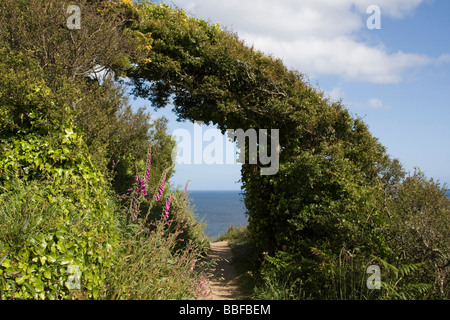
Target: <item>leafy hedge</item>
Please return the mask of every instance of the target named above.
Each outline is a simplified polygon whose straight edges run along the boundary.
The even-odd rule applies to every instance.
[[[15,179],[1,188],[0,203],[0,222],[1,228],[0,247],[1,265],[0,270],[1,288],[1,298],[54,299],[66,299],[76,296],[98,298],[105,279],[105,269],[113,263],[113,255],[117,240],[117,233],[105,205],[101,205],[92,197],[86,199],[97,203],[97,208],[92,206],[81,209],[78,202],[66,194],[52,192],[42,183],[25,183],[20,180]]]
[[[89,297],[98,297],[98,289],[104,280],[104,268],[112,263],[112,253],[117,243],[117,228],[107,183],[101,174],[93,164],[82,138],[74,132],[72,111],[63,105],[55,98],[56,93],[47,86],[40,67],[29,56],[1,50],[0,68],[2,76],[0,80],[0,109],[3,116],[0,121],[1,140],[0,155],[0,212],[1,225],[0,242],[2,298],[14,297],[33,298],[68,298],[75,292],[70,289],[78,288]],[[59,94],[70,93],[69,88],[62,85]],[[71,286],[75,277],[80,278],[80,285]]]
[[[117,241],[117,228],[105,182],[102,177],[83,152],[82,140],[65,131],[60,134],[62,148],[57,148],[45,139],[29,136],[13,141],[4,141],[5,152],[0,162],[0,167],[3,172],[15,172],[20,179],[9,176],[4,177],[0,198],[2,202],[1,213],[1,225],[7,228],[1,237],[2,277],[6,284],[3,294],[29,298],[67,298],[71,294],[68,280],[74,277],[70,274],[76,271],[81,280],[80,289],[91,297],[98,298],[98,289],[104,279],[103,269],[112,263],[112,254]],[[25,238],[20,241],[13,234],[21,231]],[[27,182],[29,177],[40,177],[40,182]]]
[[[167,119],[150,120],[150,116],[141,109],[134,111],[128,103],[125,86],[116,80],[133,64],[140,61],[151,48],[151,34],[128,29],[129,25],[138,19],[135,7],[128,1],[79,1],[83,14],[83,29],[74,31],[61,27],[65,19],[60,9],[67,3],[62,0],[24,0],[18,5],[16,1],[6,0],[0,3],[0,198],[0,298],[52,299],[91,298],[97,299],[162,298],[194,298],[206,294],[207,277],[199,268],[198,260],[207,249],[209,242],[203,231],[203,224],[197,223],[186,195],[178,191],[173,194],[169,221],[163,220],[161,213],[169,215],[169,207],[163,207],[171,194],[167,185],[156,206],[153,197],[158,190],[161,174],[168,180],[173,173],[171,154],[175,143],[167,131]],[[137,173],[147,169],[145,154],[150,145],[153,151],[151,173],[146,171],[148,187],[156,187],[151,199],[140,199],[144,204],[135,208],[134,197],[128,198],[134,206],[120,207],[126,189],[138,187],[133,183]],[[100,65],[107,71],[104,77],[91,74]],[[145,219],[149,206],[154,214],[151,220]]]

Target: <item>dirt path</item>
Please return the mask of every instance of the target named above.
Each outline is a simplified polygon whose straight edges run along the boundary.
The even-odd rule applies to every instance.
[[[209,259],[218,259],[217,263],[215,276],[210,283],[211,293],[211,300],[235,300],[242,296],[242,292],[239,285],[235,268],[232,263],[232,259],[233,257],[231,249],[227,241],[211,243],[210,247],[210,251],[208,255]]]

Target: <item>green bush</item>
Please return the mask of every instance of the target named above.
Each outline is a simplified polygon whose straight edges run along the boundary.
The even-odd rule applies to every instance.
[[[117,1],[82,1],[83,29],[75,33],[61,26],[61,1],[26,0],[19,4],[10,0],[1,2],[0,29],[0,291],[1,299],[146,298],[164,299],[197,297],[205,294],[207,278],[197,263],[207,244],[201,225],[195,221],[190,205],[181,193],[174,193],[171,211],[171,223],[162,219],[161,213],[169,193],[167,188],[156,206],[150,199],[143,199],[144,206],[121,208],[112,195],[112,187],[121,194],[131,186],[136,173],[146,169],[145,150],[151,145],[154,151],[152,173],[147,183],[156,184],[163,172],[168,181],[172,173],[171,154],[174,142],[168,134],[165,118],[149,123],[149,115],[140,110],[135,113],[129,105],[122,86],[113,81],[150,49],[151,39],[148,33],[126,30],[126,26],[136,20],[136,11],[130,4]],[[109,75],[102,79],[91,79],[93,68],[101,64]],[[159,205],[159,217],[155,220],[144,219],[148,211],[156,212]]]
[[[121,207],[118,213],[121,229],[120,244],[115,263],[110,269],[107,283],[103,295],[104,299],[148,299],[155,300],[204,298],[209,292],[207,285],[210,273],[208,264],[202,261],[209,246],[209,240],[203,232],[204,224],[197,222],[186,193],[180,191],[170,192],[168,183],[165,179],[168,169],[163,172],[159,180],[151,179],[152,170],[151,153],[148,153],[147,169],[143,175],[137,177],[134,186],[125,197],[120,197]]]
[[[198,220],[194,213],[193,207],[190,202],[191,200],[186,192],[176,190],[175,192],[171,193],[172,199],[170,207],[170,211],[167,223],[169,232],[179,232],[178,240],[181,242],[176,248],[186,249],[187,244],[192,243],[196,249],[197,247],[201,253],[206,253],[209,248],[209,238],[205,235],[204,231],[206,227],[205,223]]]
[[[431,286],[430,290],[420,298],[428,297],[438,299],[448,299],[450,295],[450,289],[448,285],[450,278],[450,199],[446,193],[446,187],[431,179],[427,179],[423,172],[417,170],[411,175],[404,179],[386,198],[386,210],[387,222],[386,233],[389,238],[389,243],[392,247],[400,263],[409,264],[421,264],[422,268],[403,279],[412,283],[425,283]]]
[[[112,263],[112,254],[117,241],[117,223],[112,211],[108,184],[101,173],[92,162],[87,148],[81,136],[74,132],[73,111],[64,102],[67,95],[72,96],[76,88],[66,87],[67,79],[61,78],[61,86],[53,91],[43,79],[43,72],[31,55],[11,52],[3,48],[0,52],[1,59],[0,64],[0,109],[3,116],[0,120],[0,196],[2,204],[0,221],[5,232],[1,236],[1,258],[2,298],[20,297],[25,298],[53,299],[70,298],[74,293],[73,288],[79,288],[83,295],[93,298],[98,297],[98,289],[104,281],[104,269]],[[74,278],[80,279],[80,284],[72,286]]]
[[[73,294],[67,281],[74,277],[73,272],[77,272],[77,276],[81,280],[79,288],[87,297],[98,298],[98,289],[104,281],[104,268],[109,266],[113,261],[112,254],[117,241],[116,221],[112,211],[108,187],[100,172],[96,170],[88,156],[82,140],[70,129],[66,129],[54,137],[49,138],[31,133],[20,138],[11,138],[2,140],[3,146],[0,161],[0,170],[6,173],[1,178],[3,188],[0,196],[4,204],[1,210],[2,225],[11,230],[1,239],[2,273],[2,285],[3,297],[16,297],[50,299],[68,298]],[[25,233],[18,238],[13,233],[21,228]],[[25,229],[21,220],[16,221],[17,217],[21,217],[29,224]],[[28,217],[25,210],[28,205],[35,206],[30,208],[31,213]],[[47,220],[51,216],[50,222],[40,223]],[[36,226],[32,223],[36,221],[40,221]],[[25,213],[22,216],[14,213]]]
[[[113,261],[113,252],[116,248],[117,234],[111,218],[107,219],[108,211],[104,207],[100,210],[93,207],[81,209],[75,199],[58,192],[53,192],[42,182],[25,182],[14,178],[10,183],[6,183],[1,189],[0,200],[0,259],[1,299],[17,298],[36,299],[68,299],[78,296],[97,298],[105,278],[105,270]],[[100,203],[93,197],[89,201]]]
[[[105,288],[101,298],[111,300],[135,299],[142,300],[185,300],[198,299],[207,296],[209,292],[206,286],[209,278],[208,266],[200,262],[201,256],[193,243],[185,241],[186,245],[185,249],[179,247],[180,240],[178,231],[182,230],[182,228],[168,232],[167,226],[162,219],[154,223],[151,229],[144,228],[139,224],[130,225],[122,230],[115,262],[108,272],[105,283]]]
[[[317,248],[332,258],[338,257],[343,247],[351,251],[360,249],[364,258],[374,255],[386,256],[390,251],[383,232],[384,218],[380,203],[384,189],[393,181],[399,179],[402,170],[394,170],[396,161],[389,158],[384,147],[371,134],[367,125],[360,118],[354,118],[341,103],[328,100],[324,93],[312,86],[302,74],[283,65],[282,61],[247,46],[233,33],[200,19],[188,16],[185,12],[163,4],[145,2],[136,6],[142,21],[132,26],[144,33],[151,31],[154,40],[149,62],[130,69],[128,74],[134,85],[134,93],[153,102],[156,107],[163,107],[172,101],[179,118],[212,122],[220,129],[279,129],[280,163],[278,174],[271,176],[261,176],[261,164],[243,164],[242,169],[242,180],[249,220],[248,229],[259,252],[267,252],[280,269],[274,268],[281,279],[288,274],[295,280],[308,281],[317,263],[311,249]],[[320,296],[319,292],[312,292],[313,296]]]

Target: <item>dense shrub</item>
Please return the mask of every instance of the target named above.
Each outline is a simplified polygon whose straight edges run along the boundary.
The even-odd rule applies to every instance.
[[[118,213],[121,227],[120,245],[115,264],[110,270],[110,276],[104,292],[104,298],[111,299],[183,299],[203,298],[207,296],[209,292],[207,285],[210,274],[209,266],[200,260],[204,257],[209,246],[209,240],[203,232],[205,226],[196,220],[186,192],[177,191],[171,192],[166,178],[167,168],[162,174],[156,184],[152,183],[152,152],[149,152],[145,174],[136,177],[136,182],[127,195],[120,197],[121,209]]]
[[[209,267],[201,262],[201,256],[193,241],[182,240],[187,245],[180,248],[180,231],[184,231],[182,227],[175,229],[167,230],[167,224],[162,220],[154,222],[150,228],[143,228],[139,223],[122,230],[119,247],[114,265],[109,269],[104,292],[102,298],[107,299],[137,299],[141,300],[200,299],[206,297],[209,292],[207,285],[210,274]]]
[[[47,298],[68,298],[72,295],[70,283],[76,275],[80,280],[79,289],[87,296],[96,298],[104,279],[104,268],[111,264],[113,251],[117,241],[116,223],[110,205],[108,186],[101,172],[94,166],[82,137],[74,133],[73,112],[58,99],[58,94],[71,93],[63,82],[59,90],[52,90],[42,77],[42,69],[26,54],[14,53],[1,49],[0,108],[2,115],[0,122],[0,165],[1,201],[0,218],[2,227],[1,240],[1,254],[2,297]]]
[[[450,275],[450,199],[446,193],[446,187],[431,179],[427,179],[422,171],[416,170],[413,175],[407,177],[387,199],[386,205],[388,220],[386,232],[389,236],[389,242],[400,261],[407,264],[421,264],[422,268],[414,274],[409,276],[404,282],[424,282],[433,287],[423,297],[441,298],[449,299],[450,293],[448,284]]]
[[[174,142],[167,133],[166,118],[151,122],[149,116],[141,109],[136,112],[130,107],[122,85],[114,81],[110,74],[118,78],[132,61],[138,61],[151,45],[149,34],[126,30],[126,25],[135,19],[133,7],[128,2],[112,1],[82,2],[84,22],[82,32],[74,33],[60,26],[65,20],[59,9],[66,1],[27,0],[17,4],[13,1],[1,2],[0,51],[0,293],[2,299],[19,298],[49,299],[92,298],[191,298],[206,294],[206,275],[200,270],[197,261],[206,250],[207,239],[202,232],[202,225],[196,222],[188,201],[181,192],[174,193],[170,221],[162,219],[164,203],[170,195],[169,188],[162,192],[155,206],[153,197],[158,193],[161,174],[168,180],[173,173],[171,155]],[[135,176],[147,168],[146,150],[151,146],[153,152],[151,174],[146,172],[146,184],[156,186],[151,199],[129,196],[131,207],[123,208],[116,199],[124,199],[124,190],[133,186]],[[98,71],[99,63],[107,75],[92,80],[92,71]],[[148,219],[147,213],[159,210],[157,219]],[[134,201],[146,202],[142,207]],[[113,188],[120,194],[113,197]],[[75,53],[71,44],[79,47]]]
[[[170,211],[167,219],[168,227],[168,231],[172,233],[178,231],[179,235],[178,238],[181,244],[177,247],[185,249],[190,243],[202,253],[206,253],[209,248],[209,238],[205,235],[204,231],[206,227],[205,223],[198,221],[198,217],[194,213],[194,207],[190,204],[191,200],[186,192],[176,190],[171,194],[172,198],[170,205]]]
[[[94,298],[98,298],[106,276],[105,269],[113,264],[118,235],[111,211],[108,206],[107,197],[94,197],[85,195],[89,205],[78,200],[70,190],[60,190],[58,185],[53,185],[49,189],[47,183],[25,182],[15,179],[1,188],[0,198],[0,223],[1,227],[0,246],[1,265],[0,269],[1,287],[1,298],[64,299],[80,296]]]

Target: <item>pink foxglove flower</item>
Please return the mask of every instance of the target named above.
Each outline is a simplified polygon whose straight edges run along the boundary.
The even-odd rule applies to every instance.
[[[164,219],[166,221],[168,220],[169,216],[170,205],[172,198],[172,196],[170,196],[166,202],[165,206]]]
[[[147,197],[146,186],[146,184],[145,184],[143,179],[139,179],[140,187],[141,190],[140,190],[144,197]]]
[[[157,201],[159,201],[162,196],[162,195],[164,191],[165,185],[166,175],[165,175],[162,181],[158,194],[155,199]]]
[[[134,223],[137,218],[138,210],[138,205],[136,204],[134,209],[134,213],[132,217],[132,220]]]

